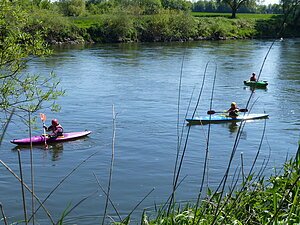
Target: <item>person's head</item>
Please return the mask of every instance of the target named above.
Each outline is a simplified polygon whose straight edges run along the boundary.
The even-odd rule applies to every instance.
[[[232,108],[235,108],[237,106],[236,102],[232,102],[231,105]]]
[[[252,76],[253,77],[257,76],[256,75],[253,71]]]
[[[52,123],[53,126],[57,126],[59,123],[57,119],[53,119],[51,123]]]

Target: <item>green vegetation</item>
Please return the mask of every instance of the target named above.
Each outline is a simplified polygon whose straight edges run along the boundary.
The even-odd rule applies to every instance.
[[[285,21],[288,31],[293,32],[299,28],[299,5],[286,5],[284,17],[258,18],[246,18],[230,19],[223,16],[219,17],[196,17],[191,15],[183,1],[169,1],[161,2],[153,0],[131,4],[127,2],[96,2],[85,5],[79,0],[64,1],[53,3],[46,1],[16,1],[2,0],[0,4],[0,46],[1,50],[0,63],[0,81],[1,101],[0,108],[3,115],[9,115],[9,118],[0,118],[3,123],[2,134],[4,134],[13,114],[24,112],[28,118],[29,132],[31,132],[31,113],[41,109],[47,101],[53,109],[57,109],[54,101],[64,93],[59,87],[59,82],[53,74],[45,76],[28,74],[24,73],[29,57],[45,57],[51,53],[44,41],[53,42],[87,41],[91,39],[98,42],[157,41],[175,41],[205,38],[213,39],[230,38],[264,37],[268,34],[272,37],[276,36],[281,23]],[[206,196],[202,197],[202,187],[198,194],[198,202],[181,207],[176,204],[175,197],[168,201],[165,207],[160,208],[156,218],[147,218],[146,213],[142,216],[142,224],[295,224],[300,223],[300,207],[299,203],[300,193],[300,147],[294,160],[287,161],[282,171],[266,179],[261,172],[256,175],[250,171],[248,175],[241,177],[242,184],[238,187],[236,183],[225,192],[227,174],[225,172],[222,188],[213,191],[208,189]],[[32,199],[38,202],[38,207],[28,219],[26,206],[24,198],[24,222],[35,221],[34,214],[42,206],[52,224],[62,224],[69,213],[87,198],[83,199],[72,207],[67,207],[59,220],[55,222],[43,204],[56,189],[60,185],[82,164],[98,152],[91,155],[81,163],[58,184],[42,203],[34,192],[33,173],[31,173],[31,189],[0,159],[0,164],[16,177],[22,187],[22,196],[26,197],[24,188],[30,192]],[[7,223],[2,204],[0,204],[1,220]],[[130,215],[119,224],[130,224]],[[177,179],[173,184],[174,196],[178,183]],[[108,202],[110,193],[106,193]],[[91,16],[91,8],[95,14]],[[31,153],[31,164],[33,162]],[[180,173],[179,168],[176,173]]]
[[[227,193],[225,197],[221,198],[222,193],[217,191],[213,193],[210,189],[204,199],[197,205],[186,204],[184,207],[174,206],[170,214],[165,210],[158,211],[158,216],[154,219],[149,219],[144,213],[143,224],[232,224],[300,224],[300,206],[299,202],[300,194],[300,147],[295,159],[285,163],[281,173],[276,174],[267,179],[264,177],[251,174],[247,177],[241,186],[235,191],[232,190]]]
[[[267,20],[279,18],[279,17],[283,15],[279,14],[261,14],[245,13],[241,13],[237,15],[238,20],[239,19],[243,19],[258,20]],[[192,15],[195,17],[221,17],[230,18],[232,14],[228,13],[223,13],[205,12],[192,12]]]
[[[64,92],[58,89],[59,82],[53,73],[44,77],[37,75],[32,75],[24,73],[24,69],[26,68],[26,64],[31,57],[41,57],[46,56],[51,53],[43,39],[42,33],[46,32],[47,27],[41,27],[37,28],[32,26],[31,21],[35,18],[33,14],[30,14],[26,11],[22,10],[22,6],[15,2],[5,1],[1,1],[0,8],[0,23],[1,27],[0,44],[1,51],[0,60],[0,89],[1,95],[0,108],[1,112],[10,114],[12,111],[27,112],[33,112],[39,110],[44,102],[54,100]],[[56,105],[52,104],[53,108],[57,109]]]
[[[25,32],[29,32],[33,34],[39,32],[46,42],[52,44],[60,44],[67,43],[76,44],[88,42],[99,42],[103,43],[116,42],[135,42],[180,41],[210,39],[217,40],[221,39],[254,38],[277,38],[280,31],[280,36],[300,36],[299,5],[295,0],[289,1],[284,1],[284,8],[280,8],[279,5],[262,6],[258,5],[253,1],[247,0],[240,5],[236,14],[236,18],[232,19],[232,10],[228,5],[230,1],[198,1],[194,3],[183,0],[144,0],[140,1],[112,0],[107,1],[97,0],[64,0],[52,2],[45,0],[36,1],[30,0],[26,0],[19,3],[22,7],[27,19]],[[285,14],[271,14],[270,12],[283,13]],[[282,33],[283,24],[285,29]]]

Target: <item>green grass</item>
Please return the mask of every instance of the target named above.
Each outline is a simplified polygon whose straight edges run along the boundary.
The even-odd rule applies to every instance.
[[[71,20],[77,27],[82,28],[88,28],[93,24],[97,23],[103,16],[101,15],[91,15],[93,16],[81,17],[72,17]]]

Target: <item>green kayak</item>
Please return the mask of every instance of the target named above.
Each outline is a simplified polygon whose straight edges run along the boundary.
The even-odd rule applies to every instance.
[[[244,84],[247,86],[255,87],[260,88],[266,88],[268,84],[268,82],[266,81],[256,81],[244,80]]]

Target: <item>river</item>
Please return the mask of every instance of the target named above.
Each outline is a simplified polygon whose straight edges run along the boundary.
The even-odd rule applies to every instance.
[[[62,106],[60,113],[53,113],[47,108],[43,111],[47,116],[47,125],[53,117],[58,119],[66,131],[79,131],[87,129],[93,131],[89,137],[52,146],[46,151],[43,146],[36,146],[33,150],[35,192],[42,201],[48,194],[62,179],[67,178],[44,204],[56,221],[66,208],[71,207],[87,197],[66,219],[67,224],[93,224],[101,222],[106,198],[97,181],[107,190],[112,154],[114,149],[114,157],[110,195],[113,203],[123,218],[154,188],[153,192],[134,211],[132,219],[138,223],[144,208],[149,208],[149,216],[155,204],[163,204],[170,195],[179,134],[183,128],[184,140],[188,127],[184,121],[186,111],[191,116],[201,87],[205,69],[207,63],[206,79],[196,115],[205,115],[210,106],[211,93],[215,74],[214,96],[212,109],[218,111],[228,109],[232,101],[236,101],[240,108],[244,108],[252,92],[249,87],[244,86],[243,80],[248,79],[252,72],[259,72],[272,40],[238,40],[234,41],[206,41],[186,43],[122,44],[97,45],[82,47],[56,48],[52,56],[42,59],[35,58],[29,62],[27,70],[31,73],[38,73],[46,77],[52,70],[61,80],[61,86],[67,94],[56,101]],[[231,185],[236,170],[240,168],[242,154],[245,174],[250,168],[258,150],[263,133],[264,138],[255,168],[256,173],[265,165],[265,175],[275,174],[275,167],[280,169],[285,160],[294,155],[298,147],[300,118],[300,39],[285,39],[274,44],[265,62],[260,78],[269,82],[268,89],[256,89],[252,96],[251,105],[251,113],[269,113],[269,119],[247,122],[242,132],[238,147],[234,157],[227,186]],[[197,196],[202,177],[208,126],[192,126],[180,176],[181,183],[177,190],[176,201],[193,201]],[[205,184],[213,189],[219,184],[227,167],[239,125],[225,124],[211,125],[208,167]],[[10,223],[23,218],[21,187],[15,178],[1,164],[0,169],[0,200]],[[17,147],[10,143],[11,139],[27,136],[27,128],[14,117],[0,149],[0,158],[19,175]],[[30,152],[28,148],[20,148],[25,181],[30,185]],[[36,219],[41,224],[51,224],[41,208]],[[43,130],[38,118],[37,127],[32,133],[39,135]],[[116,213],[109,204],[108,215],[117,220]],[[113,107],[116,114],[116,130],[113,129]],[[26,191],[28,209],[30,213],[30,195]],[[179,114],[179,132],[176,126]],[[262,132],[266,123],[266,132]],[[113,141],[113,131],[116,135]]]

